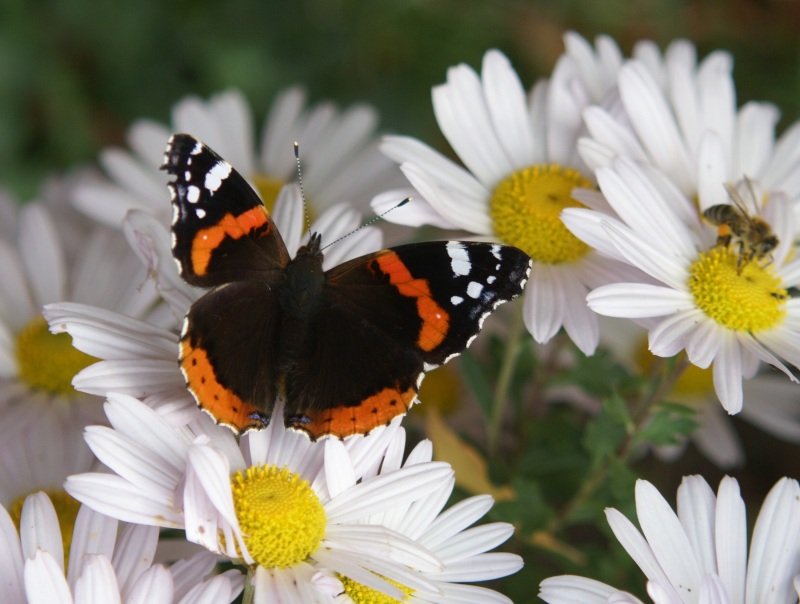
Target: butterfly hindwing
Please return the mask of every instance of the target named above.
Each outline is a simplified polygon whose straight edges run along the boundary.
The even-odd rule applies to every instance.
[[[171,193],[173,208],[173,254],[179,265],[182,277],[190,284],[205,287],[251,278],[264,278],[267,274],[279,271],[289,262],[289,256],[283,241],[260,198],[241,175],[213,151],[189,135],[176,134],[171,137],[166,150],[162,168],[176,178],[168,184]]]
[[[255,279],[222,285],[207,293],[194,303],[185,319],[181,337],[179,363],[188,388],[201,408],[210,413],[217,421],[239,432],[266,427],[277,393],[277,368],[276,341],[280,319],[280,309],[274,292]]]

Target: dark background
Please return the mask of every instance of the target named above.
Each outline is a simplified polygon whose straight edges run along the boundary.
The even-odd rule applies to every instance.
[[[33,195],[43,174],[93,159],[102,146],[121,142],[128,123],[141,116],[167,121],[172,103],[190,92],[204,96],[231,86],[244,90],[260,123],[275,91],[294,83],[306,84],[312,100],[330,98],[342,104],[363,100],[379,107],[384,129],[415,135],[443,147],[430,106],[430,86],[443,81],[447,67],[461,61],[477,67],[486,48],[497,47],[509,55],[526,85],[549,72],[563,48],[561,35],[572,28],[591,40],[600,32],[613,35],[627,55],[636,40],[650,38],[663,47],[675,37],[687,37],[697,44],[701,56],[718,47],[734,52],[739,100],[770,100],[781,106],[784,126],[800,114],[800,1],[569,0],[565,2],[452,0],[425,2],[419,0],[246,2],[234,0],[119,3],[100,0],[4,1],[0,3],[0,183],[14,190],[23,201]]]

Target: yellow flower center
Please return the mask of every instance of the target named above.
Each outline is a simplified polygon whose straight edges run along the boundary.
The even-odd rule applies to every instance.
[[[364,585],[342,575],[337,575],[344,586],[344,593],[356,604],[398,604],[409,601],[409,597],[413,594],[413,590],[397,582],[382,576],[381,577],[392,585],[400,589],[405,595],[404,600],[398,600],[389,596],[382,592]]]
[[[266,568],[283,568],[292,566],[304,560],[317,549],[325,534],[326,518],[324,509],[316,494],[306,480],[286,468],[264,465],[237,472],[232,476],[232,489],[235,509],[248,551],[257,563]]]
[[[549,264],[556,264],[575,261],[583,257],[589,250],[589,246],[573,235],[564,225],[560,218],[561,210],[570,207],[585,207],[581,203],[572,198],[571,193],[575,187],[587,188],[593,185],[576,170],[562,167],[557,164],[540,164],[523,169],[513,173],[497,185],[490,201],[490,213],[496,235],[506,243],[519,247],[537,261]]]
[[[76,518],[81,504],[64,491],[45,490],[55,509],[61,531],[62,541],[64,552],[65,561],[68,561]],[[12,502],[8,508],[9,514],[19,532],[22,509],[27,495],[18,498]]]
[[[265,206],[271,215],[274,211],[274,207],[282,187],[288,183],[276,178],[265,175],[256,174],[253,178],[254,184]],[[306,203],[309,220],[312,222],[317,217],[310,199],[306,198]],[[308,224],[303,226],[304,230],[307,229]]]
[[[285,183],[281,180],[265,175],[258,174],[253,177],[253,183],[263,202],[270,214],[274,211],[275,203],[280,192]]]
[[[770,329],[777,325],[786,315],[785,305],[788,295],[779,278],[774,275],[770,266],[762,266],[756,262],[750,262],[738,271],[738,257],[730,248],[722,246],[716,246],[701,254],[690,267],[688,285],[696,304],[706,315],[728,329],[753,333]]]
[[[76,393],[70,382],[78,372],[97,360],[73,347],[71,337],[67,334],[50,334],[47,323],[42,316],[37,316],[26,325],[17,335],[15,345],[15,353],[20,379],[35,390],[41,390],[54,395],[70,396]]]

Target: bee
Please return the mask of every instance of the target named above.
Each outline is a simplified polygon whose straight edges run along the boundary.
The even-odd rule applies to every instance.
[[[747,211],[747,204],[736,187],[726,183],[725,187],[733,204],[717,204],[706,209],[703,214],[706,220],[718,227],[716,245],[728,247],[733,240],[737,248],[737,272],[740,273],[747,264],[754,260],[760,261],[765,258],[771,258],[771,253],[778,245],[779,241],[768,223],[758,216],[752,215]],[[756,197],[751,180],[745,179],[754,201]]]

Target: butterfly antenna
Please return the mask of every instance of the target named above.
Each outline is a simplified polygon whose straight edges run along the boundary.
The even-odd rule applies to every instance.
[[[382,219],[385,215],[394,210],[403,206],[413,199],[411,197],[407,197],[388,209],[374,216],[370,220],[359,226],[330,243],[322,247],[320,251],[322,251],[328,248],[350,236],[364,228],[369,226]]]
[[[296,140],[293,145],[296,164],[297,178],[303,204],[305,228],[306,231],[310,231],[310,219],[308,205],[304,191],[302,176],[302,172],[299,148],[299,144]]]

